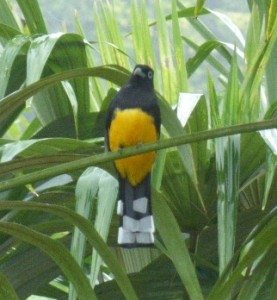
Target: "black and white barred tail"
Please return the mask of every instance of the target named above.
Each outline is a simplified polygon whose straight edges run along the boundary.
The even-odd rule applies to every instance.
[[[120,179],[120,188],[119,199],[117,207],[117,214],[121,216],[121,220],[118,235],[118,244],[123,247],[129,248],[142,247],[151,247],[154,243],[154,236],[155,228],[152,213],[151,200],[151,196],[150,173],[140,184],[134,187],[125,179]]]

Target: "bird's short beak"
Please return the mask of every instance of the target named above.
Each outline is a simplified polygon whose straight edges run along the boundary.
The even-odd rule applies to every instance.
[[[134,70],[133,75],[137,75],[143,78],[146,76],[145,74],[140,67],[138,67]]]

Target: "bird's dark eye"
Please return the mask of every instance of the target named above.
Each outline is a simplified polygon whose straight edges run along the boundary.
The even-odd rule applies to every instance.
[[[153,74],[150,70],[148,73],[148,78],[151,79],[153,78]]]

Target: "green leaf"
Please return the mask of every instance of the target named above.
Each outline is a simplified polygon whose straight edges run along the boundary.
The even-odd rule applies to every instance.
[[[27,75],[26,80],[28,85],[48,75],[71,69],[78,68],[87,67],[86,45],[82,37],[76,34],[65,34],[59,33],[55,34],[44,35],[34,39],[31,44],[28,52],[27,61]],[[76,78],[68,82],[62,82],[62,85],[43,91],[34,97],[33,105],[39,118],[43,124],[47,124],[62,116],[68,115],[73,112],[77,133],[80,126],[80,134],[82,135],[85,131],[83,127],[83,122],[81,122],[81,115],[89,112],[89,103],[90,105],[88,78]],[[57,61],[63,56],[63,60],[58,64],[53,62]],[[36,57],[40,57],[39,61]]]
[[[275,215],[268,223],[262,231],[261,231],[254,237],[244,255],[237,265],[232,273],[226,272],[222,276],[215,285],[213,289],[208,298],[209,299],[226,299],[231,293],[235,286],[237,282],[241,281],[242,277],[241,272],[242,274],[243,270],[252,264],[262,255],[267,251],[270,251],[274,249],[276,254],[276,247],[277,225],[277,219]],[[273,257],[276,259],[276,255]]]
[[[253,176],[260,176],[264,169],[263,165],[265,161],[266,153],[266,146],[264,142],[259,133],[249,133],[251,134],[242,135],[241,140],[241,158],[240,175],[241,189],[243,189],[247,182],[252,182],[249,180],[253,180]]]
[[[232,59],[232,61],[231,68],[228,80],[227,91],[226,98],[224,103],[223,114],[222,119],[223,117],[223,123],[226,125],[232,125],[240,122],[242,121],[238,118],[239,114],[239,110],[240,108],[238,104],[239,92],[238,66],[237,62],[237,58],[236,51],[235,52]]]
[[[153,66],[154,70],[158,70],[157,60],[154,53],[153,44],[150,30],[150,26],[148,24],[148,13],[147,6],[145,0],[141,1],[136,0],[132,2],[132,6],[131,10],[132,14],[132,26],[133,30],[132,35],[136,57],[136,61],[145,63],[151,66]],[[160,80],[159,81],[156,75],[154,78],[155,82],[155,86],[158,91],[161,87]],[[144,41],[142,42],[141,36],[144,35]]]
[[[23,58],[23,63],[20,54],[24,53],[23,49],[25,45],[29,43],[29,38],[24,36],[17,36],[8,42],[5,47],[1,55],[0,66],[0,70],[6,70],[0,73],[0,99],[7,94],[12,92],[15,90],[19,89],[22,84],[24,79],[22,77],[23,73],[25,77],[25,62]],[[9,118],[7,124],[2,125],[0,119],[0,134],[3,134],[6,130],[8,126],[12,123],[17,116],[20,111],[22,110],[23,106],[20,106]]]
[[[41,286],[46,285],[53,279],[62,274],[62,272],[58,266],[51,258],[50,256],[32,245],[24,243],[14,238],[9,238],[6,242],[6,247],[1,249],[1,257],[6,251],[10,254],[8,256],[1,260],[1,264],[0,269],[9,279],[20,299],[25,299],[36,292]],[[60,225],[60,229],[64,229],[64,227]],[[17,250],[12,250],[13,246]],[[68,241],[62,241],[68,244]]]
[[[253,2],[249,23],[249,27],[248,27],[246,40],[245,53],[248,62],[248,66],[250,66],[254,58],[257,51],[257,45],[259,45],[261,41],[261,26],[262,21],[258,10],[258,6],[256,2]]]
[[[94,168],[95,172],[98,172],[99,181],[98,186],[99,187],[98,194],[97,212],[94,225],[96,229],[102,238],[107,241],[112,219],[113,214],[119,188],[117,180],[107,172],[97,168]],[[90,275],[91,281],[93,286],[95,286],[102,261],[101,257],[101,253],[96,253],[95,250],[92,254],[91,267]]]
[[[268,63],[275,45],[277,38],[277,20],[276,18],[273,29],[272,34],[268,40],[266,41],[256,50],[255,55],[251,62],[245,75],[245,77],[241,87],[240,100],[241,105],[243,111],[249,110],[250,107],[250,114],[249,118],[250,120],[257,116],[258,112],[255,109],[260,106],[256,104],[255,97],[259,91],[262,80],[265,73],[266,67]],[[260,102],[260,97],[258,99]]]
[[[179,135],[183,134],[183,128],[181,123],[176,116],[175,112],[173,111],[166,101],[162,100],[160,102],[161,116],[163,121],[163,125],[171,137],[175,137]],[[182,160],[187,172],[193,183],[197,190],[198,188],[198,182],[195,165],[193,158],[192,150],[190,145],[182,145],[184,146],[179,146],[178,149],[180,151],[181,157]],[[201,197],[200,192],[198,194],[201,202],[202,198]],[[202,200],[202,205],[204,205],[203,202]],[[188,105],[191,106],[191,104]]]
[[[194,16],[196,17],[201,13],[204,6],[206,0],[197,0],[194,12]]]
[[[265,209],[266,206],[268,201],[269,193],[271,188],[272,186],[273,188],[275,183],[273,182],[275,173],[276,173],[277,161],[277,156],[273,154],[270,150],[267,151],[266,162],[266,169],[265,182],[265,186],[263,198],[262,203],[262,209]]]
[[[137,299],[137,297],[128,278],[115,258],[114,255],[102,239],[94,228],[89,221],[72,211],[64,207],[57,205],[46,204],[38,203],[34,203],[19,201],[0,201],[0,210],[11,209],[25,209],[29,210],[49,212],[59,216],[70,223],[78,227],[85,235],[90,245],[94,247],[98,253],[101,253],[101,257],[107,265],[114,276],[123,293],[127,299]]]
[[[162,75],[162,80],[163,96],[169,103],[174,104],[177,102],[178,93],[176,87],[176,73],[174,69],[173,57],[172,52],[170,48],[170,44],[167,26],[165,17],[164,17],[162,4],[159,0],[155,0],[155,10],[157,22],[158,36],[159,45],[160,61],[162,72],[161,77]]]
[[[187,70],[189,78],[197,69],[198,69],[202,62],[204,62],[213,50],[224,45],[219,41],[215,40],[211,40],[204,43],[200,46],[199,46],[195,55],[187,61]],[[185,41],[188,41],[188,39],[184,37]],[[229,55],[228,51],[225,53]]]
[[[197,62],[198,57],[200,60],[199,62],[201,63],[201,59],[203,55],[207,54],[206,60],[207,62],[224,76],[227,77],[228,75],[228,71],[224,65],[223,66],[222,62],[209,53],[208,54],[206,49],[205,48],[202,54],[202,50],[198,55],[199,48],[202,46],[199,46],[190,39],[186,37],[183,37],[184,41],[188,44],[187,45],[197,52],[196,56],[194,56],[195,60],[192,57],[192,60],[189,59],[187,62],[187,66],[188,76],[192,75],[194,71],[193,67],[197,65],[198,61]],[[211,49],[209,46],[207,50]],[[228,53],[227,49],[226,51],[226,55]],[[210,44],[206,44],[205,47]],[[204,49],[204,45],[202,45],[203,47]],[[222,56],[224,52],[222,52]],[[205,43],[209,43],[209,40],[208,42]],[[229,53],[228,56],[230,56]]]
[[[217,206],[218,218],[218,230],[219,262],[219,271],[222,272],[233,256],[235,244],[235,236],[237,217],[237,206],[239,186],[240,149],[240,136],[239,135],[232,137],[227,137],[215,140],[216,159],[218,195],[218,202]],[[231,68],[222,115],[221,117],[224,124],[236,124],[238,113],[238,96],[239,92],[238,73],[236,58],[236,55],[234,55]]]
[[[19,6],[20,7],[25,18],[26,23],[29,29],[32,34],[41,33],[47,33],[47,29],[39,6],[37,0],[16,0]]]
[[[227,26],[227,27],[235,36],[243,47],[245,46],[245,40],[243,35],[238,26],[237,27],[228,16],[227,14],[223,14],[217,11],[214,11],[209,9],[208,11],[213,15],[215,15],[223,24]]]
[[[13,223],[3,222],[3,220],[0,224],[0,231],[6,234],[11,235],[23,241],[31,244],[39,248],[43,251],[47,253],[57,263],[64,273],[68,278],[74,285],[77,291],[79,297],[84,300],[87,299],[96,299],[95,295],[91,287],[87,278],[63,244],[48,237],[42,234],[32,230],[25,226],[19,224]]]
[[[111,55],[114,56],[113,61],[110,63],[115,63],[123,67],[128,68],[129,66],[128,55],[125,46],[123,36],[120,31],[119,23],[119,19],[114,16],[116,16],[115,11],[115,5],[107,1],[101,1],[99,3],[101,7],[100,12],[101,10],[100,20],[101,18],[101,23],[96,25],[102,27],[105,23],[105,42],[109,45],[114,46],[114,50],[110,46],[110,50],[115,54]]]
[[[8,144],[3,147],[1,160],[2,162],[9,161],[17,157],[27,157],[36,156],[41,158],[44,156],[50,155],[65,154],[67,151],[67,154],[71,155],[75,152],[76,154],[88,151],[93,151],[97,149],[97,146],[88,142],[71,139],[61,138],[52,138],[47,139],[33,139],[24,141],[20,141]]]
[[[76,186],[76,195],[77,199],[76,204],[76,212],[87,219],[91,217],[93,209],[97,207],[96,219],[94,224],[95,228],[105,242],[107,239],[118,191],[118,182],[107,172],[95,167],[90,167],[80,177]],[[78,228],[75,228],[71,248],[71,252],[79,264],[79,265],[83,265],[86,241],[85,237]],[[94,286],[98,277],[99,270],[102,262],[101,258],[97,252],[93,251],[91,261],[91,268],[90,277],[92,286]],[[73,290],[70,290],[70,299],[75,299],[76,295]],[[95,205],[96,198],[97,196],[97,205]]]
[[[275,103],[276,103],[277,95],[277,87],[274,83],[274,78],[277,78],[277,70],[276,72],[277,60],[276,56],[277,50],[277,44],[275,41],[275,46],[274,46],[270,56],[269,60],[267,64],[266,71],[266,81],[268,97],[268,101],[270,104]],[[273,3],[274,1],[270,2]]]
[[[139,293],[141,299],[165,300],[172,299],[188,299],[189,296],[185,290],[173,264],[169,258],[164,255],[161,255],[150,264],[140,271],[129,275],[130,280],[134,285]],[[120,292],[115,283],[114,280],[99,284],[94,288],[99,299],[113,299],[117,300],[122,299]],[[214,282],[214,273],[210,272],[205,269],[201,268],[199,275],[206,289]]]
[[[267,37],[269,37],[272,33],[272,32],[274,21],[276,18],[277,6],[277,2],[275,0],[271,0],[273,1],[270,1],[270,5],[269,12],[267,28]]]
[[[31,138],[35,136],[36,133],[40,130],[42,125],[38,119],[39,118],[34,118],[28,125],[28,126],[24,132],[23,133],[20,139],[23,140],[31,139]]]
[[[201,204],[196,200],[198,196],[192,182],[187,174],[178,152],[179,151],[169,150],[166,157],[162,185],[160,189],[164,195],[166,195],[168,199],[168,203],[177,220],[182,232],[192,231],[198,232],[209,222],[209,218],[206,212],[203,211]],[[207,205],[209,199],[213,195],[206,195],[205,200],[205,205]],[[209,174],[211,179],[214,174]]]
[[[268,274],[274,266],[274,259],[276,262],[276,258],[275,258],[277,254],[276,250],[272,249],[272,250],[265,254],[265,255],[257,265],[249,272],[251,273],[249,277],[244,283],[241,289],[237,299],[242,300],[246,299],[253,300],[257,299],[257,295]]]
[[[18,31],[12,27],[2,23],[0,23],[0,32],[1,42],[4,44],[8,42],[11,39],[16,36],[22,34],[20,33],[22,32]],[[6,1],[4,0],[3,0],[4,2]]]
[[[239,181],[238,183],[239,173],[239,163],[240,141],[240,136],[223,138],[222,138],[215,141],[216,156],[218,185],[218,204],[217,208],[218,214],[218,227],[219,249],[219,258],[220,272],[222,272],[232,257],[234,252],[235,240],[236,221],[238,193]]]
[[[157,229],[168,252],[168,255],[172,261],[191,299],[203,299],[203,297],[199,283],[196,275],[196,271],[191,259],[183,237],[175,218],[169,208],[163,195],[159,193],[155,193],[154,196],[155,202],[154,200],[155,221],[157,225]]]
[[[38,92],[54,84],[56,84],[64,80],[68,80],[73,78],[80,77],[93,76],[102,78],[113,82],[118,85],[122,85],[128,78],[125,71],[123,72],[121,68],[114,66],[104,66],[106,67],[83,68],[67,71],[49,76],[38,81],[28,86],[22,90],[13,93],[0,100],[0,122],[1,126],[7,126],[8,120],[25,102],[28,98],[34,95]]]
[[[188,18],[187,20],[196,31],[206,40],[218,40],[215,34],[205,25],[198,19],[192,19]],[[223,55],[223,58],[226,54],[225,51],[220,47],[215,49],[217,50],[217,52],[222,55]],[[185,6],[179,1],[178,0],[178,5],[180,8],[181,9],[185,9]]]
[[[183,92],[188,91],[188,77],[187,70],[184,53],[184,49],[182,41],[181,33],[180,28],[178,17],[177,4],[177,0],[172,0],[172,21],[173,39],[173,43],[176,61],[175,60],[176,70],[177,68],[178,90],[179,92]]]
[[[178,13],[178,18],[194,18],[195,16],[195,8],[193,5],[192,7],[184,8],[181,9],[177,11]],[[203,7],[201,11],[200,11],[198,15],[204,15],[209,14],[209,10],[208,10]],[[171,14],[166,15],[166,20],[172,20],[173,16],[173,13]],[[152,26],[156,25],[157,23],[158,22],[154,21],[150,23],[149,22],[149,27]],[[179,0],[178,3],[179,5]]]
[[[208,73],[208,86],[209,100],[208,105],[211,122],[211,125],[216,128],[217,127],[218,127],[222,124],[219,112],[219,108],[220,108],[218,96],[216,92],[215,85],[212,77],[210,73]]]
[[[4,274],[0,273],[0,299],[3,300],[7,299],[12,300],[19,300],[19,299],[13,287],[6,276]]]
[[[1,8],[0,13],[0,17],[1,23],[2,23],[8,26],[14,30],[20,31],[19,30],[19,28],[15,18],[14,17],[10,8],[9,5],[6,0],[0,0],[0,6]]]

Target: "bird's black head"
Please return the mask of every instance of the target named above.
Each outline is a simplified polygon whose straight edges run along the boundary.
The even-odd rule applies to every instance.
[[[130,81],[132,84],[136,84],[140,85],[141,84],[146,87],[150,87],[153,88],[153,79],[154,73],[153,69],[146,65],[143,65],[139,64],[137,65],[136,65],[133,71],[131,76]]]

